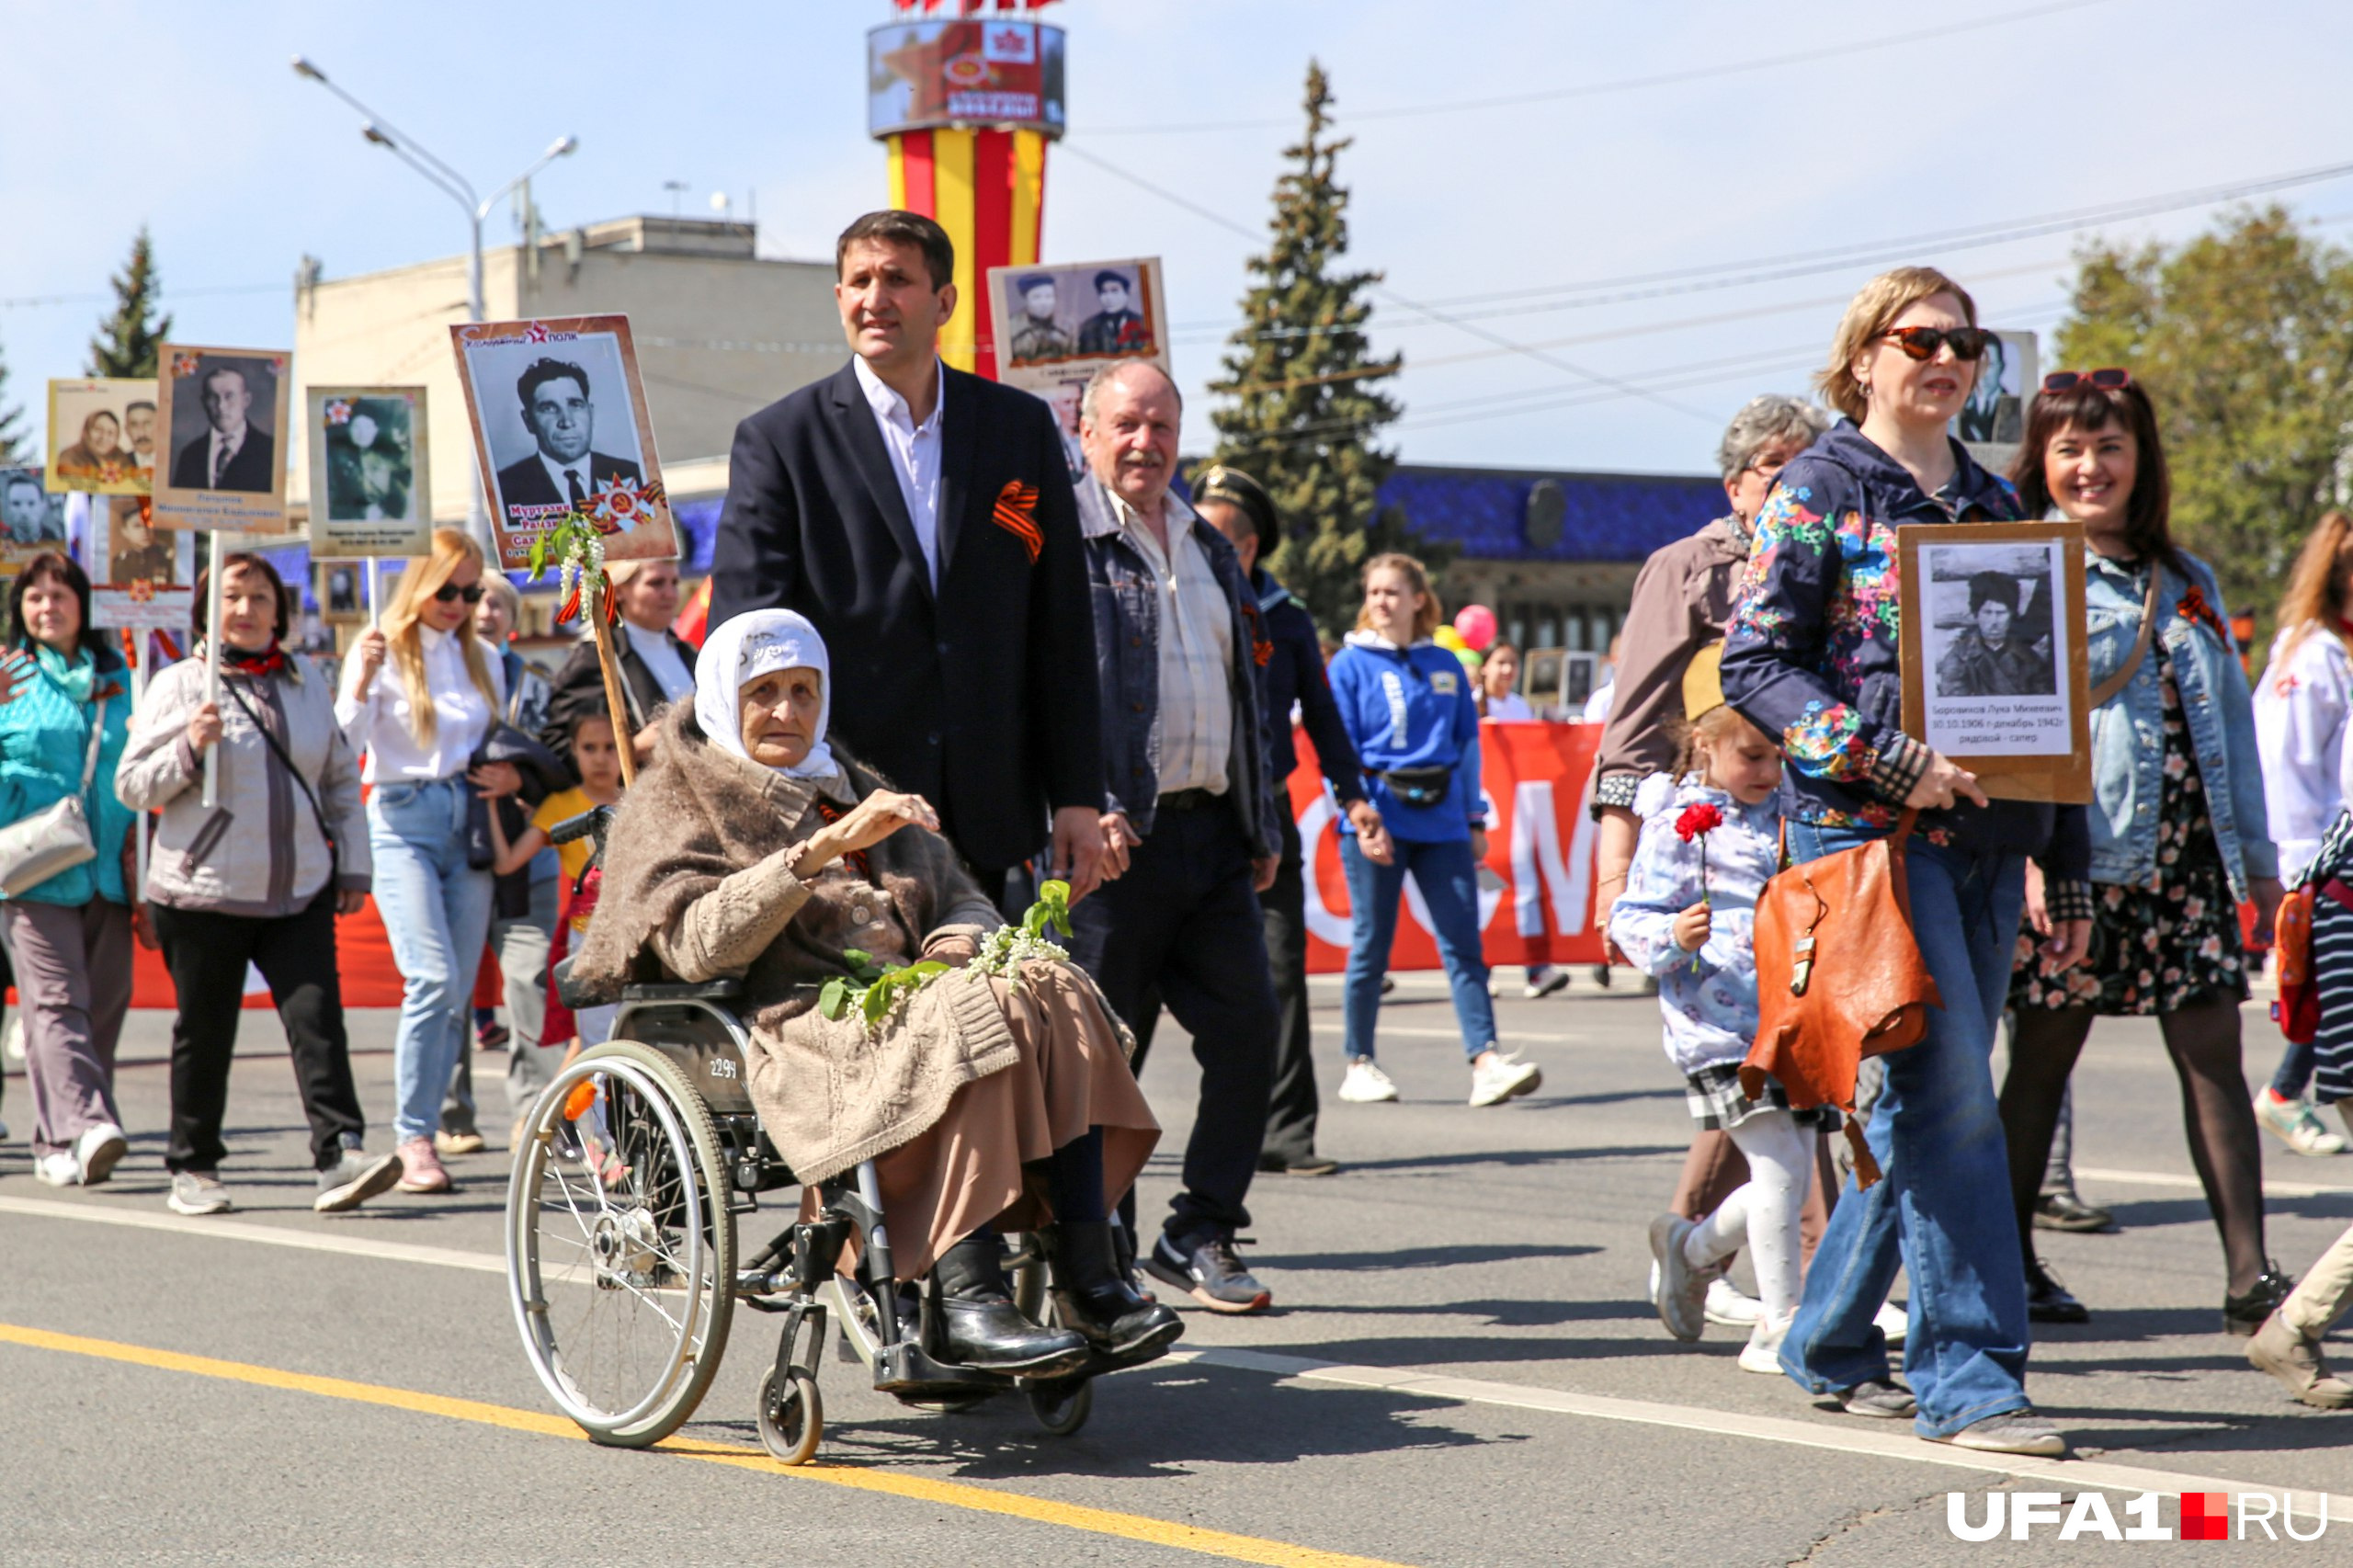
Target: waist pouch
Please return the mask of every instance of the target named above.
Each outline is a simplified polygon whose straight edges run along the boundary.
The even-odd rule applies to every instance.
[[[1420,767],[1381,771],[1375,775],[1384,781],[1401,802],[1414,807],[1429,807],[1443,803],[1449,796],[1454,771],[1451,767]]]

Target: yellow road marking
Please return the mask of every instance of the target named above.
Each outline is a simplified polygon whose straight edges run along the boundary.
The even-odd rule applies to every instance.
[[[1271,1568],[1404,1568],[1392,1562],[967,1484],[836,1464],[783,1465],[761,1449],[698,1440],[671,1439],[653,1452],[1140,1541]],[[0,1323],[1,1343],[381,1406],[544,1437],[586,1440],[579,1427],[562,1416],[409,1390],[304,1373]]]

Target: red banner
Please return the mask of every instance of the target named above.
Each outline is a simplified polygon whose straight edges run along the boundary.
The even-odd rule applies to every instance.
[[[1493,722],[1482,725],[1482,767],[1490,849],[1481,875],[1480,914],[1489,964],[1601,963],[1602,945],[1592,918],[1593,861],[1597,827],[1590,815],[1592,772],[1602,726],[1581,723]],[[1345,968],[1350,932],[1349,900],[1334,825],[1336,813],[1303,730],[1294,736],[1301,761],[1288,785],[1308,865],[1306,908],[1309,971],[1336,973]],[[1434,970],[1441,967],[1427,910],[1409,876],[1390,963],[1392,970]]]
[[[404,984],[392,959],[387,934],[371,898],[358,915],[338,918],[336,925],[338,971],[343,1005],[347,1007],[398,1007]],[[135,946],[131,1006],[137,1008],[176,1009],[176,992],[160,952]],[[248,969],[246,1006],[268,1007],[271,1004],[256,975]]]

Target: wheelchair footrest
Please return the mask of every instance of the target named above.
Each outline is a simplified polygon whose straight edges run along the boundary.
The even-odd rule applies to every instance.
[[[936,1361],[917,1345],[909,1343],[885,1348],[875,1365],[873,1385],[875,1391],[898,1396],[942,1399],[998,1392],[1017,1387],[1017,1381],[1002,1374]]]

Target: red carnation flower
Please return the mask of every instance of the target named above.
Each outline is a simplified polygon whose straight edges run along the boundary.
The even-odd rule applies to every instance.
[[[1722,811],[1712,803],[1703,801],[1688,806],[1676,820],[1675,830],[1682,840],[1688,843],[1722,825],[1723,820]]]

